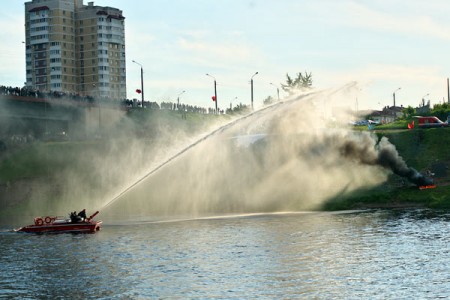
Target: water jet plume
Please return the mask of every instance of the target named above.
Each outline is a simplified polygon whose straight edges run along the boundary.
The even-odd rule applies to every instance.
[[[282,102],[252,113],[215,130],[164,161],[160,166],[148,172],[144,177],[138,178],[112,200],[105,201],[107,209],[101,215],[119,216],[144,216],[154,219],[201,217],[234,213],[255,213],[312,210],[319,208],[324,202],[338,194],[350,193],[361,188],[373,187],[386,181],[390,172],[406,177],[418,184],[424,179],[407,166],[392,144],[386,138],[379,141],[371,134],[356,132],[346,126],[350,110],[342,109],[348,99],[353,99],[358,87],[355,82],[342,87],[323,91],[314,91],[290,97]],[[335,108],[342,112],[336,121]]]
[[[337,193],[341,193],[344,185],[349,192],[362,186],[378,184],[387,178],[384,172],[374,173],[369,165],[355,167],[353,163],[343,161],[336,148],[324,146],[326,134],[333,136],[339,133],[327,129],[327,123],[331,113],[328,108],[337,104],[342,105],[354,83],[341,88],[298,95],[272,106],[256,112],[220,128],[180,152],[176,157],[168,159],[163,165],[135,182],[139,182],[107,203],[107,213],[121,212],[127,215],[147,215],[155,218],[200,216],[220,214],[310,210],[318,207],[325,201]],[[250,142],[242,143],[243,138]]]

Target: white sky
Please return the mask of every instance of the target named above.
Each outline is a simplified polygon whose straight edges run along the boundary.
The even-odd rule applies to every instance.
[[[271,83],[278,85],[285,82],[287,72],[293,77],[299,72],[312,72],[314,88],[335,87],[350,81],[358,81],[364,85],[358,100],[358,109],[379,109],[393,103],[393,92],[401,87],[396,94],[396,105],[417,106],[424,95],[433,105],[447,99],[447,79],[450,75],[450,2],[446,0],[257,0],[96,0],[95,5],[116,7],[122,10],[125,17],[126,39],[127,85],[128,99],[141,97],[134,91],[140,87],[140,67],[131,61],[136,60],[144,66],[145,95],[147,101],[175,101],[182,90],[181,102],[204,107],[213,107],[213,79],[204,74],[209,73],[217,79],[219,107],[224,108],[239,103],[250,104],[250,78],[256,71],[260,73],[254,77],[254,105],[259,107],[267,96],[276,97],[276,89]],[[24,1],[0,0],[8,4],[0,13],[0,67],[0,85],[22,86],[25,80],[24,17]]]

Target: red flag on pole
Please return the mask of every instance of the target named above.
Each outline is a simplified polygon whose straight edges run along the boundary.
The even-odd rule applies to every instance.
[[[215,101],[216,101],[216,97],[214,96],[212,96],[212,100]]]
[[[136,93],[141,94],[142,91],[140,89],[136,89]]]

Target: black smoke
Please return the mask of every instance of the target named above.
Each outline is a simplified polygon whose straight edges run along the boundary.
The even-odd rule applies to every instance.
[[[368,134],[362,134],[357,136],[353,136],[349,138],[345,138],[342,142],[339,150],[340,150],[341,155],[348,159],[354,160],[363,164],[372,165],[378,165],[390,170],[395,174],[407,179],[412,183],[418,186],[431,185],[433,184],[433,180],[425,176],[413,168],[408,166],[403,159],[398,153],[394,145],[390,143],[386,137],[382,137],[378,143],[375,137]]]

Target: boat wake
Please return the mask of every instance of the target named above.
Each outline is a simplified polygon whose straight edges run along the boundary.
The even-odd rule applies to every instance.
[[[362,212],[365,210],[349,210],[345,211],[332,212],[314,211],[286,211],[274,212],[252,213],[224,214],[208,216],[179,218],[157,219],[153,217],[137,216],[131,219],[125,220],[108,221],[108,226],[129,226],[149,224],[154,224],[177,223],[198,221],[219,220],[243,219],[250,218],[257,218],[278,216],[282,217],[287,216],[296,216],[319,215],[324,214],[328,215],[337,214],[349,214]]]

